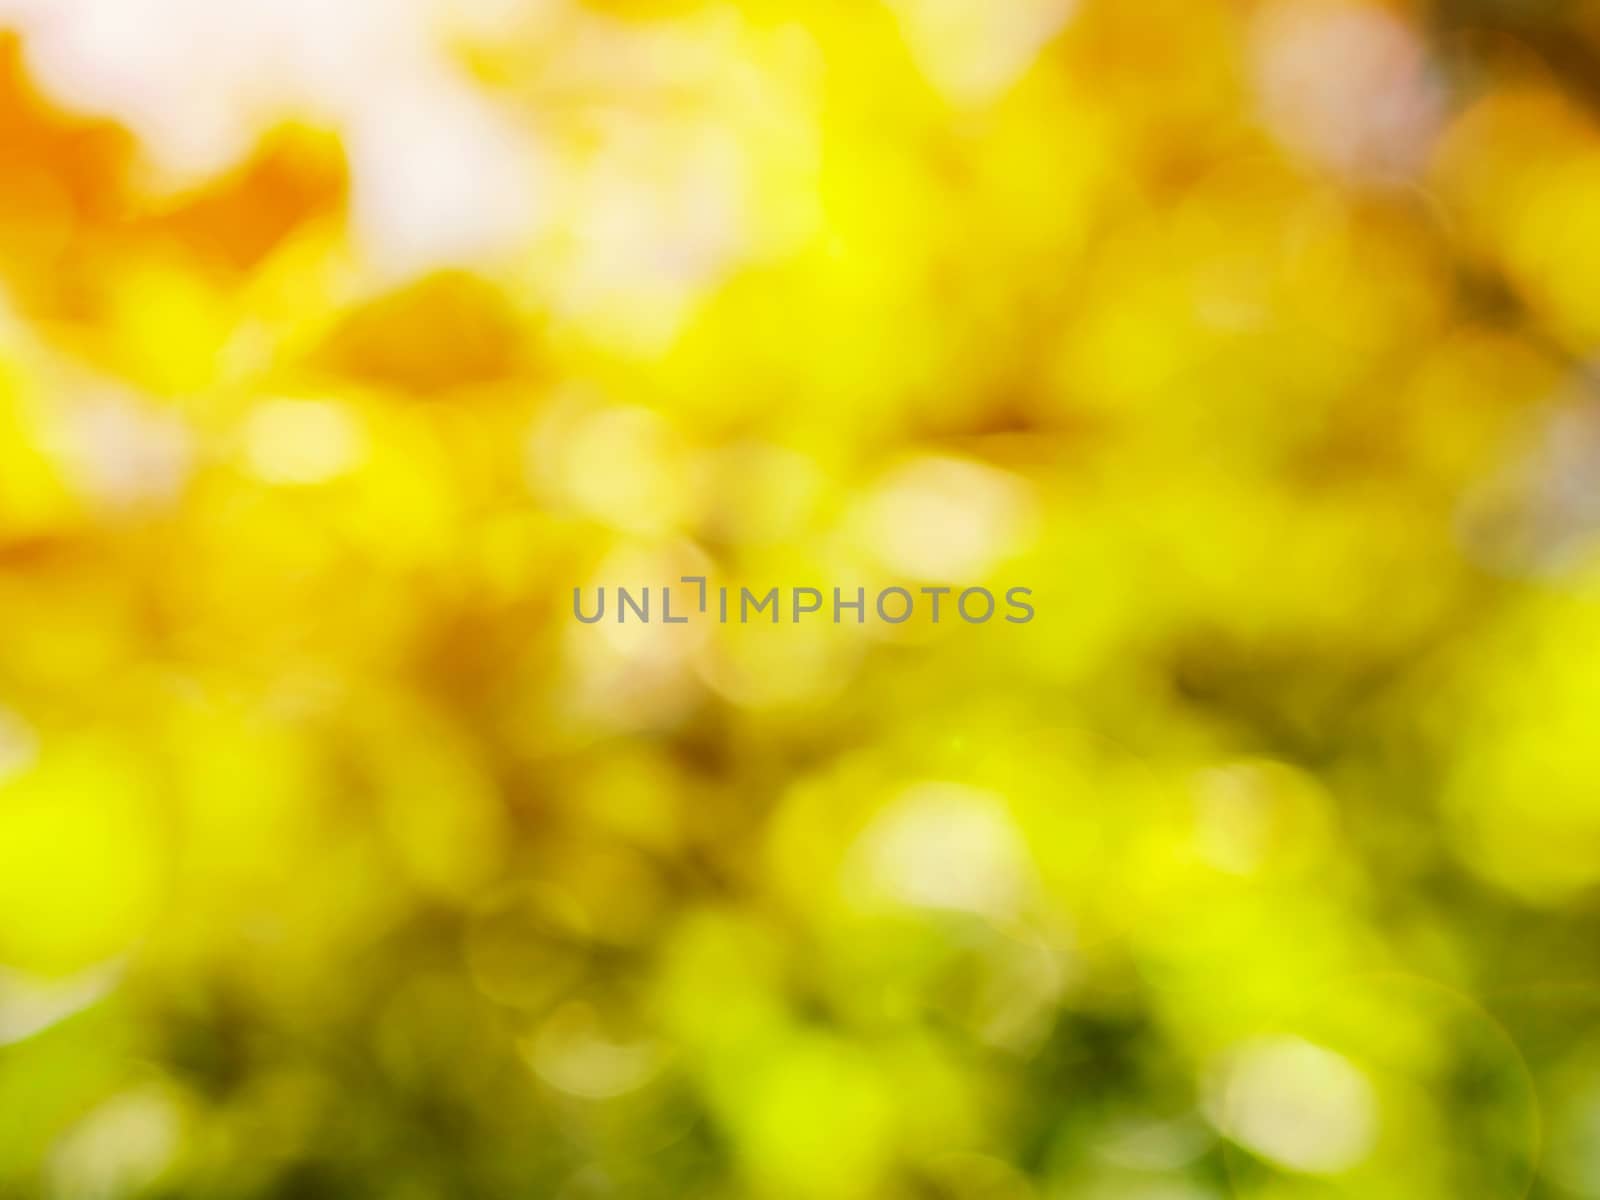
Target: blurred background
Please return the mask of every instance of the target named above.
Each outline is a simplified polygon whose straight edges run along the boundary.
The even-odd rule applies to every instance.
[[[0,0],[0,1196],[282,1200],[1512,1200],[1600,1198],[1600,238],[1600,4],[1579,0]],[[751,587],[1031,586],[1033,623],[577,624],[573,588],[658,585],[688,573]]]

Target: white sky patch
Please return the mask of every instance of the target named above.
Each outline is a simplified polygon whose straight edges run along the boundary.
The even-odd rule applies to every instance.
[[[1258,102],[1266,125],[1284,146],[1307,160],[1352,176],[1380,179],[1405,179],[1421,168],[1444,117],[1444,94],[1421,36],[1395,14],[1374,5],[1335,0],[1285,0],[1265,10],[1256,27],[1253,45]]]
[[[820,219],[819,62],[803,33],[752,28],[731,5],[672,22],[626,22],[562,0],[0,0],[0,24],[20,27],[31,68],[47,92],[68,108],[114,118],[132,129],[144,150],[145,186],[160,194],[189,188],[240,162],[268,128],[289,119],[336,131],[350,156],[352,239],[370,283],[381,287],[438,267],[525,268],[528,284],[554,312],[608,341],[649,352],[672,339],[703,294],[745,257],[783,253],[815,233]],[[536,54],[538,66],[509,94],[491,94],[450,55],[452,45],[512,45]]]
[[[531,234],[536,208],[535,145],[448,60],[443,28],[466,28],[483,37],[521,15],[497,0],[143,0],[0,0],[0,23],[21,28],[29,64],[48,93],[70,108],[116,118],[139,136],[158,187],[180,188],[200,182],[239,161],[268,127],[289,117],[337,128],[351,148],[356,237],[378,271],[397,274],[449,263],[468,263],[521,246]]]

